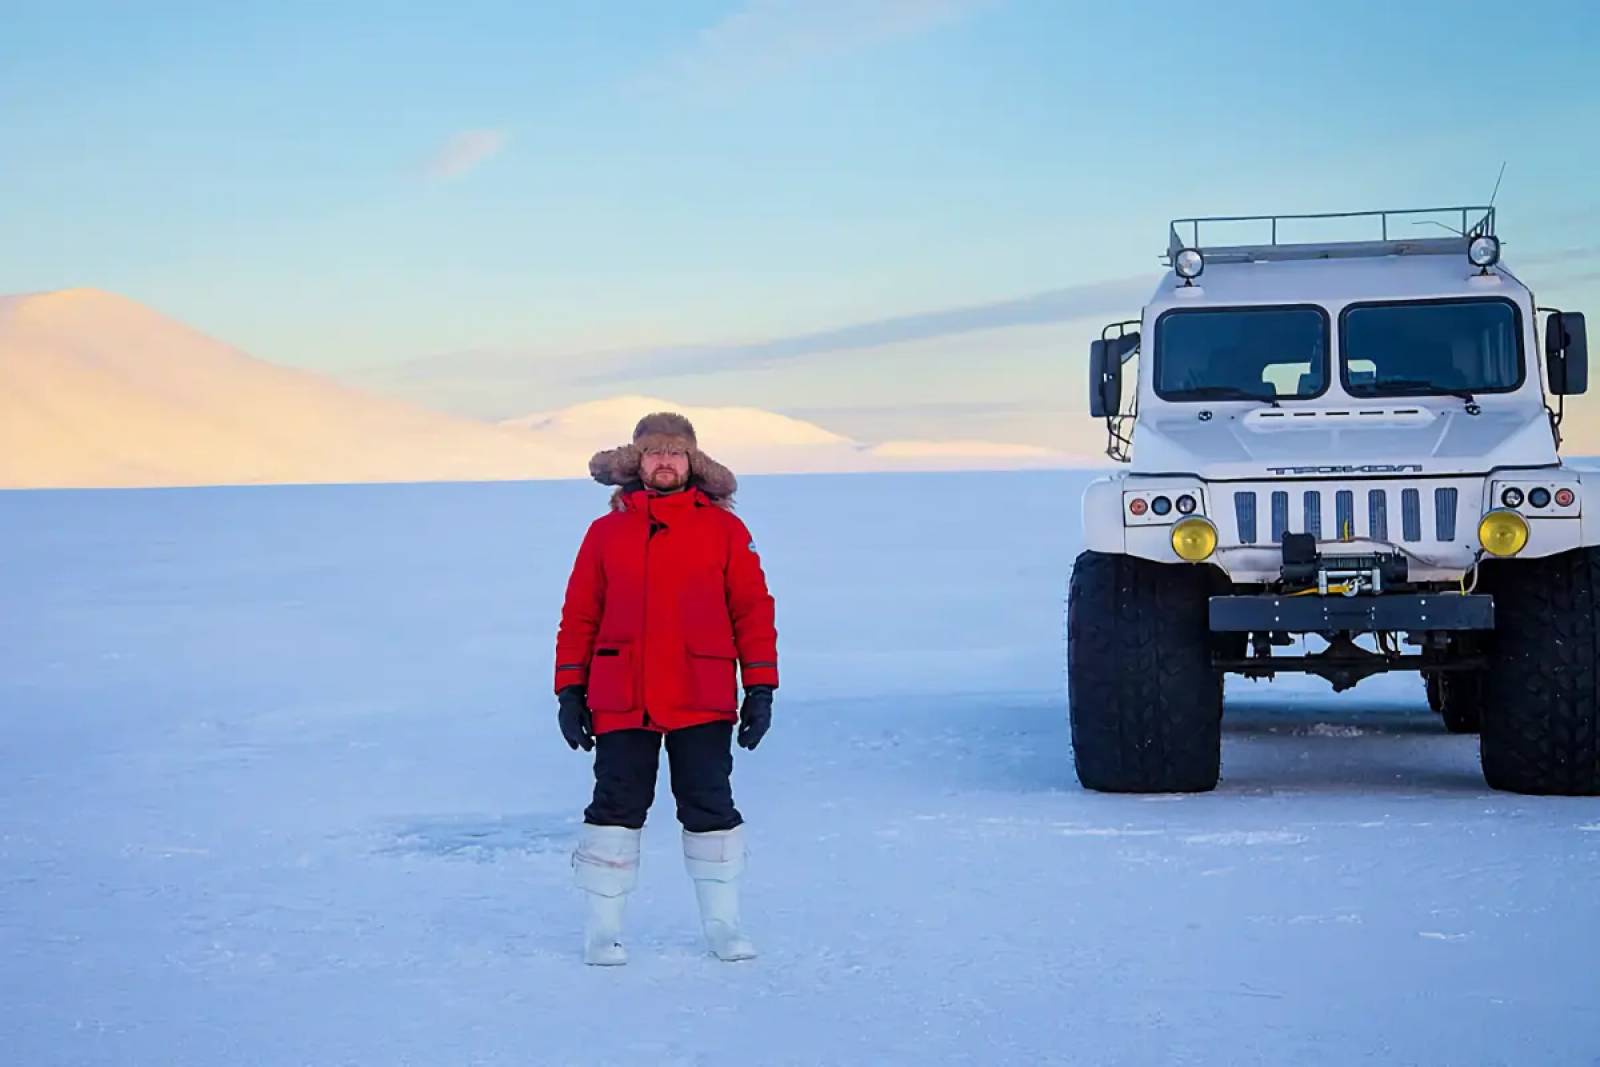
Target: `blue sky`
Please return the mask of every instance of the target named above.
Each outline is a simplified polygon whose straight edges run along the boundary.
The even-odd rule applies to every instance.
[[[1600,15],[1594,5],[1437,3],[1080,5],[1042,0],[699,0],[669,3],[464,3],[394,14],[396,5],[37,4],[9,11],[0,41],[0,293],[89,285],[125,293],[267,359],[356,377],[488,415],[484,384],[516,367],[522,384],[504,406],[530,409],[623,390],[582,371],[590,353],[632,353],[630,385],[694,401],[740,400],[813,414],[897,405],[1018,411],[1077,380],[1087,321],[961,332],[878,348],[791,352],[784,339],[1055,294],[1065,319],[1133,313],[1137,297],[1086,308],[1072,293],[1115,294],[1153,282],[1166,218],[1181,214],[1344,209],[1483,200],[1509,160],[1500,202],[1508,259],[1527,258],[1545,295],[1600,313],[1600,78]],[[749,364],[649,363],[652,351],[754,346]]]

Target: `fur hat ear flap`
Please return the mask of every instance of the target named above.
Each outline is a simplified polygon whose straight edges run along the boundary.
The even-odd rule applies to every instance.
[[[638,480],[641,457],[641,450],[633,444],[629,444],[596,453],[591,459],[589,465],[591,476],[602,485],[622,486]]]
[[[730,500],[737,489],[737,479],[731,470],[713,460],[702,452],[697,450],[690,453],[691,483],[696,485],[708,496],[718,500]]]

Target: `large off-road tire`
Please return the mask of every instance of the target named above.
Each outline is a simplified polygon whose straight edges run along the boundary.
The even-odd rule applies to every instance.
[[[1486,674],[1480,671],[1454,671],[1438,674],[1439,704],[1437,709],[1448,731],[1453,734],[1469,734],[1479,732],[1486,695]]]
[[[1084,551],[1078,558],[1069,586],[1067,660],[1072,740],[1077,776],[1087,789],[1112,792],[1199,792],[1214,789],[1219,777],[1223,686],[1221,673],[1212,668],[1207,602],[1215,580],[1212,568],[1202,565],[1157,563],[1126,556]]]
[[[1531,794],[1600,795],[1600,549],[1587,548],[1544,559],[1498,563],[1492,576],[1497,624],[1491,644],[1480,743],[1484,777],[1493,788]]]

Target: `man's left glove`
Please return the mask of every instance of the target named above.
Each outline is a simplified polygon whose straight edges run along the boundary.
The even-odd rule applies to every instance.
[[[581,747],[586,751],[592,750],[595,744],[592,729],[592,717],[586,703],[586,689],[580,685],[569,685],[558,692],[559,707],[558,722],[562,735],[573,751]]]
[[[774,687],[763,685],[747,687],[740,712],[737,741],[740,746],[748,750],[754,750],[770,727]]]

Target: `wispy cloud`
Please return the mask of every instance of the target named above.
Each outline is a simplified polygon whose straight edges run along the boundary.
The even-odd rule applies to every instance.
[[[579,380],[585,383],[605,383],[648,375],[654,378],[697,375],[772,365],[814,357],[1003,328],[1047,324],[1116,311],[1142,303],[1151,289],[1150,279],[1143,276],[1060,288],[1014,299],[917,313],[755,342],[667,347],[613,354],[603,358],[604,369]]]
[[[1021,372],[1030,358],[1017,343],[1039,343],[1040,337],[999,332],[1075,323],[1074,342],[1098,333],[1099,324],[1141,306],[1151,293],[1152,280],[1144,275],[1050,290],[1019,298],[933,310],[802,333],[738,342],[644,346],[625,349],[564,351],[529,347],[502,347],[459,350],[347,372],[346,380],[441,410],[477,417],[505,418],[623,391],[719,388],[745,373],[788,368],[848,387],[858,373],[864,381],[896,361],[938,358],[930,349],[967,349],[963,337],[974,336],[963,359],[983,352],[985,370],[1006,363]],[[1026,397],[1015,410],[946,409],[918,419],[890,419],[885,412],[834,410],[828,420],[876,433],[891,425],[905,435],[917,436],[930,418],[945,426],[973,426],[972,436],[1004,434],[1007,427],[1036,416]],[[776,406],[817,404],[817,398],[791,396]],[[906,401],[897,397],[894,407],[905,415]]]
[[[618,350],[561,354],[513,349],[480,349],[448,353],[368,369],[365,376],[377,381],[415,383],[475,380],[505,386],[520,382],[549,381],[553,369],[589,368],[578,376],[560,375],[564,386],[585,386],[644,378],[656,379],[693,376],[787,364],[894,345],[1015,327],[1044,325],[1095,316],[1117,314],[1142,304],[1152,289],[1147,275],[1059,288],[1013,299],[934,310],[754,341],[655,346]]]
[[[460,131],[448,138],[425,163],[422,169],[425,177],[435,180],[444,180],[462,176],[474,170],[500,153],[506,145],[508,137],[505,131],[490,129]]]
[[[912,37],[961,18],[995,0],[748,0],[724,18],[703,30],[685,51],[672,58],[658,80],[707,91],[720,91],[766,80],[899,38]]]

